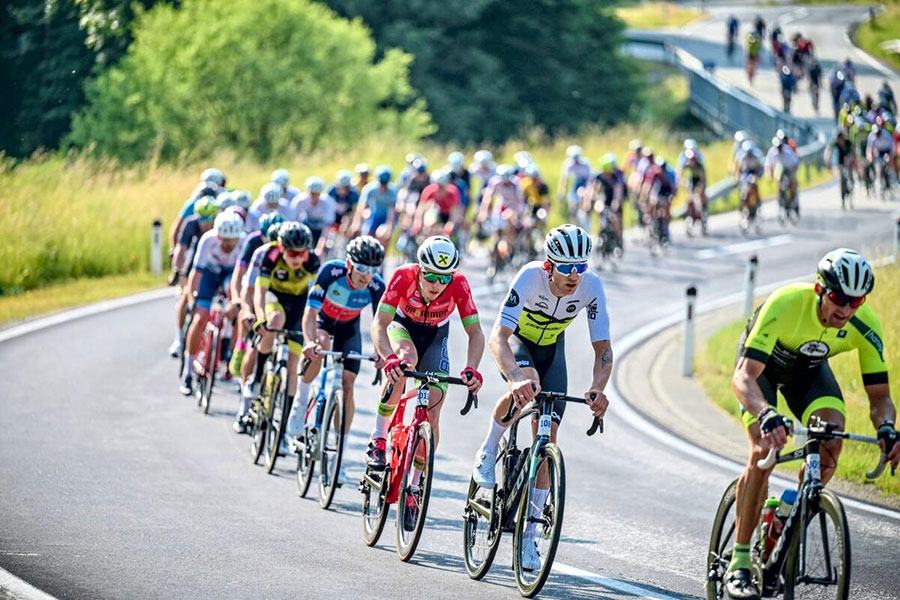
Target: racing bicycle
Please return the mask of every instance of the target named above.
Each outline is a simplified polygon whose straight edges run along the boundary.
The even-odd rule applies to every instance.
[[[197,403],[204,413],[208,414],[216,377],[216,373],[223,356],[223,351],[226,345],[223,341],[230,337],[231,323],[225,316],[227,300],[220,290],[212,301],[208,320],[204,329],[200,350],[194,362],[193,369],[197,384],[195,395],[197,399]]]

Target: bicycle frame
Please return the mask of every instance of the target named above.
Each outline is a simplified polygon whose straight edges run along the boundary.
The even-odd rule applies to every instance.
[[[219,293],[214,299],[210,309],[209,317],[205,326],[201,349],[194,363],[194,370],[198,377],[204,377],[207,373],[207,364],[211,370],[215,369],[221,356],[222,335],[224,327],[225,297]],[[212,341],[215,337],[215,348],[212,347]],[[209,359],[210,354],[214,355],[211,363]]]

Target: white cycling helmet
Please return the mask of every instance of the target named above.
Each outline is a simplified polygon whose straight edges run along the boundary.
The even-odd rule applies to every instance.
[[[232,192],[232,197],[235,201],[237,206],[239,206],[248,211],[252,203],[252,196],[248,191],[244,190],[239,190]]]
[[[227,191],[223,191],[218,193],[215,200],[217,206],[222,210],[231,206],[235,204],[236,202],[231,192]]]
[[[242,236],[244,228],[244,223],[240,216],[234,212],[222,212],[215,219],[214,225],[217,237],[226,240],[234,240],[238,239]]]
[[[684,149],[689,150],[695,150],[699,147],[698,146],[697,142],[693,139],[688,138],[684,142]]]
[[[568,157],[572,159],[578,159],[582,156],[583,152],[582,148],[577,145],[572,145],[567,148],[566,152]]]
[[[279,184],[272,182],[263,185],[260,191],[260,197],[268,204],[276,204],[283,196],[283,189]]]
[[[336,175],[336,179],[337,187],[350,187],[352,180],[352,173],[348,170],[344,169],[337,172]]]
[[[271,181],[278,184],[283,188],[287,188],[289,181],[289,172],[285,169],[281,168],[274,171],[271,176]]]
[[[464,155],[458,151],[453,151],[448,156],[448,164],[454,169],[458,169],[462,167],[465,159]]]
[[[460,262],[460,258],[459,253],[452,241],[448,238],[444,236],[433,236],[426,239],[418,249],[417,254],[418,264],[424,269],[441,274],[452,274],[458,269]]]
[[[431,174],[431,180],[436,183],[440,185],[444,185],[450,182],[450,171],[443,169],[435,169]]]
[[[323,178],[315,176],[311,176],[306,179],[305,184],[307,191],[311,193],[321,193],[324,189],[325,184]]]
[[[552,229],[546,236],[544,247],[547,257],[551,262],[563,264],[587,262],[591,254],[592,242],[590,235],[583,229],[573,224],[565,224]]]
[[[201,175],[201,182],[212,183],[220,187],[224,187],[226,179],[224,174],[219,169],[213,168],[206,168]]]
[[[838,248],[825,255],[818,264],[818,277],[827,289],[843,292],[846,296],[861,297],[870,293],[874,287],[874,275],[871,267],[861,254],[854,250],[845,248]]]
[[[524,170],[527,166],[533,163],[533,160],[529,152],[523,150],[515,153],[514,158],[515,165],[520,169]]]
[[[747,138],[746,134],[743,130],[739,130],[735,132],[734,136],[734,140],[737,142],[742,142]]]
[[[483,149],[476,152],[473,157],[475,162],[483,165],[487,165],[493,161],[493,156],[491,152]]]
[[[511,181],[513,177],[514,173],[513,168],[508,165],[503,165],[497,166],[496,170],[496,174],[502,181],[507,182]]]

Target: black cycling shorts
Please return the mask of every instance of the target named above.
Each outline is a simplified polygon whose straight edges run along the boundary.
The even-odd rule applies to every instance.
[[[509,343],[515,357],[517,366],[521,368],[530,367],[537,371],[542,390],[567,394],[567,368],[565,356],[565,348],[564,333],[557,338],[556,343],[542,346],[521,338],[516,335],[510,336]],[[562,401],[555,401],[551,418],[558,426],[562,420],[566,407],[566,403]]]
[[[393,342],[404,340],[412,341],[418,357],[418,364],[413,366],[417,371],[449,375],[450,368],[448,344],[449,323],[436,327],[419,324],[395,314],[394,319],[387,328],[388,337]],[[439,389],[446,395],[448,384],[442,383],[431,386]]]
[[[332,344],[332,350],[340,352],[361,352],[361,339],[359,321],[358,317],[347,322],[338,322],[326,317],[323,320],[321,310],[319,313],[318,327],[333,337]],[[344,361],[344,369],[351,372],[358,374],[360,370],[361,361],[358,359],[348,359]]]

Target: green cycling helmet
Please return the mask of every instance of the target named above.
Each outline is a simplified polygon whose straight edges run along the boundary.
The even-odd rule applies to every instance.
[[[214,197],[209,196],[205,196],[196,201],[194,208],[194,213],[204,220],[212,221],[218,213],[219,209]]]
[[[259,220],[259,225],[261,234],[268,242],[276,241],[280,224],[284,222],[284,219],[280,213],[276,212],[271,212],[263,215]]]

